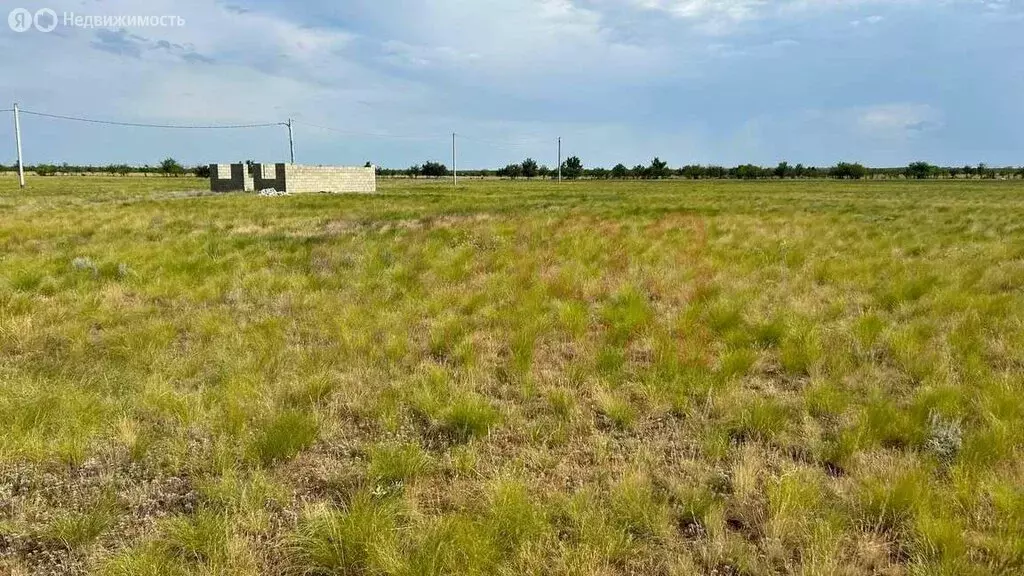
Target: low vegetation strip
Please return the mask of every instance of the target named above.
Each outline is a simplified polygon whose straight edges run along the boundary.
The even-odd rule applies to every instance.
[[[375,196],[306,195],[275,198],[185,193],[205,188],[203,179],[93,177],[35,178],[24,192],[13,179],[0,179],[0,574],[63,574],[1017,574],[1024,571],[1024,255],[1024,183],[1011,181],[688,181],[472,182],[384,181]]]

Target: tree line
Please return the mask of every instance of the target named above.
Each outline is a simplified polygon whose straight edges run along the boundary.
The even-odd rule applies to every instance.
[[[772,179],[816,179],[825,178],[858,180],[868,178],[943,179],[975,178],[980,179],[999,179],[1024,178],[1024,167],[990,167],[984,164],[955,167],[943,167],[921,161],[897,168],[873,168],[858,163],[842,162],[830,167],[818,167],[782,162],[772,168],[750,164],[728,167],[713,165],[689,165],[673,168],[665,161],[656,156],[649,164],[630,167],[620,163],[609,169],[602,167],[585,167],[580,157],[572,156],[565,160],[561,167],[562,178],[567,180],[586,179],[642,180],[679,179],[730,179],[749,180]],[[26,171],[42,176],[78,174],[155,175],[171,177],[189,175],[207,179],[211,173],[208,165],[185,167],[171,157],[155,165],[134,166],[126,164],[111,164],[103,166],[59,164],[39,164],[25,167]],[[469,177],[494,177],[512,179],[546,179],[557,178],[559,169],[541,165],[530,157],[495,170],[460,170],[459,174]],[[377,168],[377,173],[384,177],[439,178],[450,176],[451,170],[442,162],[429,161],[404,169]],[[0,165],[0,172],[17,171],[17,165]]]
[[[173,158],[168,158],[155,165],[146,164],[141,166],[125,164],[92,165],[52,164],[44,163],[24,166],[24,171],[34,173],[39,176],[49,176],[78,174],[83,175],[89,174],[126,176],[132,174],[170,176],[177,176],[192,175],[197,177],[206,178],[210,176],[210,169],[208,165],[202,165],[186,168]],[[17,162],[10,165],[0,164],[0,172],[17,172]]]
[[[572,156],[562,164],[562,178],[570,180],[583,178],[592,179],[638,180],[683,179],[732,179],[749,180],[772,179],[819,179],[826,178],[855,180],[873,178],[940,179],[973,178],[989,179],[1024,178],[1024,167],[992,167],[982,164],[959,167],[943,167],[924,162],[915,162],[905,167],[889,168],[876,168],[853,162],[840,162],[830,167],[818,167],[782,162],[772,168],[750,164],[728,167],[713,165],[689,165],[673,168],[665,161],[656,156],[649,164],[630,167],[620,163],[610,169],[602,167],[586,168],[578,157]],[[519,162],[495,170],[460,170],[459,174],[469,177],[494,177],[512,179],[542,179],[557,178],[558,171],[545,165],[540,165],[531,157]],[[433,178],[448,176],[451,171],[443,164],[433,161],[403,169],[378,168],[378,174],[388,177]]]
[[[458,174],[471,177],[500,177],[513,179],[524,178],[530,179],[537,178],[557,178],[558,170],[539,164],[530,157],[522,162],[508,165],[496,170],[460,170]],[[378,175],[389,177],[432,178],[448,176],[452,173],[449,168],[442,163],[434,162],[427,162],[404,169],[377,168]],[[588,175],[579,157],[573,156],[564,161],[561,167],[562,177],[566,179],[575,179],[582,178]]]

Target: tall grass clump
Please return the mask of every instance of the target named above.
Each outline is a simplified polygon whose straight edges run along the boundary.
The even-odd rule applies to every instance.
[[[439,419],[439,428],[442,434],[457,442],[463,443],[478,438],[486,436],[499,422],[501,418],[500,412],[487,401],[477,396],[464,396],[453,400],[451,404],[441,412]]]
[[[315,416],[309,413],[295,410],[286,410],[268,417],[255,433],[249,447],[249,452],[256,461],[265,466],[269,466],[281,461],[289,460],[314,443],[319,433],[319,424]]]
[[[401,569],[403,560],[398,537],[401,519],[400,512],[394,503],[385,501],[375,501],[365,494],[359,494],[343,509],[322,506],[306,511],[300,520],[296,532],[289,545],[290,572],[296,574],[323,576],[339,574],[387,574]]]
[[[377,485],[382,486],[400,485],[414,479],[425,472],[429,465],[429,457],[418,445],[410,444],[401,444],[397,445],[383,444],[374,447],[369,451],[370,463],[368,475]]]

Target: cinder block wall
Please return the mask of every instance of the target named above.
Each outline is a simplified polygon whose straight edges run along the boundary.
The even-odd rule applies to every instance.
[[[285,164],[280,163],[276,164],[259,164],[254,167],[255,172],[254,177],[255,190],[273,189],[279,191],[286,191],[287,182],[286,177]]]
[[[210,164],[211,182],[211,192],[253,191],[253,178],[247,172],[245,165],[241,164]]]
[[[276,164],[258,164],[253,167],[253,174],[249,173],[246,164],[218,164],[211,165],[211,191],[218,192],[249,191],[273,188],[278,191],[293,193],[324,192],[335,193],[376,193],[376,176],[374,168],[341,167],[323,167],[305,166],[280,163]]]
[[[278,171],[283,170],[285,175],[285,190],[290,193],[319,192],[344,193],[371,193],[376,192],[376,176],[374,168],[341,167],[320,167],[285,164],[278,164]]]

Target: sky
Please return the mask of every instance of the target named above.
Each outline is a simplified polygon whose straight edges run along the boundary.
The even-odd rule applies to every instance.
[[[562,137],[564,155],[578,155],[587,166],[636,165],[658,156],[673,165],[798,162],[822,167],[846,160],[876,166],[901,166],[920,159],[943,165],[1024,165],[1024,0],[303,0],[0,0],[0,13],[48,8],[57,14],[53,31],[16,31],[0,22],[0,109],[17,101],[24,110],[123,122],[194,125],[276,123],[294,119],[296,162],[311,164],[364,164],[405,167],[431,160],[451,164],[452,133],[458,133],[459,168],[494,168],[529,157],[551,167],[557,164],[556,138]],[[25,163],[156,164],[169,155],[188,165],[253,159],[262,162],[288,161],[288,133],[283,126],[233,130],[178,130],[105,126],[21,115]],[[0,163],[11,164],[15,156],[12,114],[0,126]],[[111,28],[75,26],[75,17],[110,17]],[[152,27],[132,16],[173,16]]]

